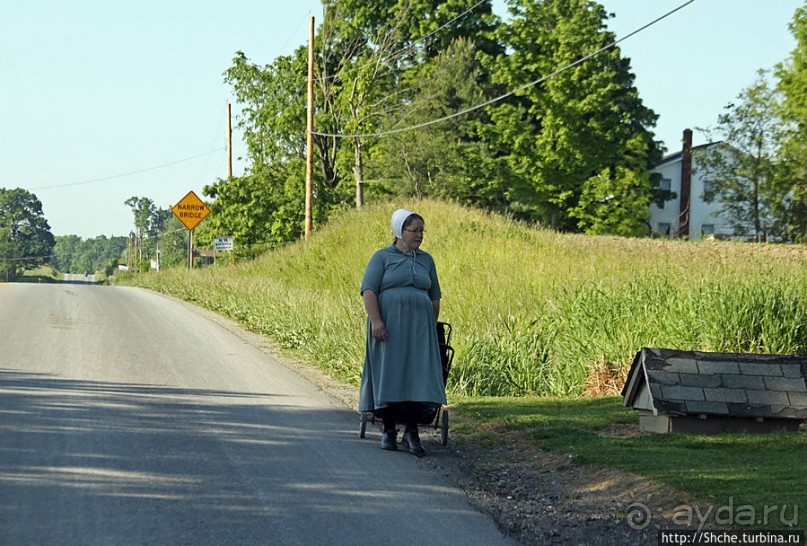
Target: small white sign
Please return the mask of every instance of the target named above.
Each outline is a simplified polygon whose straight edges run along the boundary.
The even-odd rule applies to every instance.
[[[232,251],[234,247],[233,236],[226,236],[214,238],[214,247],[216,251]]]

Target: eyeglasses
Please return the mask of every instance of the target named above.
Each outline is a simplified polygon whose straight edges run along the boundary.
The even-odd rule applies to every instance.
[[[417,234],[421,234],[421,235],[426,232],[425,231],[424,229],[411,229],[405,228],[404,231],[406,231]]]

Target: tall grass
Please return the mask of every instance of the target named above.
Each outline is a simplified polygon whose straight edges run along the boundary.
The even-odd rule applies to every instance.
[[[363,270],[373,250],[390,243],[389,214],[400,205],[415,210],[426,218],[426,236],[422,247],[435,257],[443,291],[442,319],[453,324],[456,355],[448,387],[461,395],[540,395],[575,396],[583,392],[592,376],[605,369],[614,374],[624,373],[636,352],[643,346],[670,347],[691,350],[793,354],[807,354],[807,247],[711,242],[630,239],[566,235],[533,228],[503,217],[435,201],[383,203],[339,215],[307,241],[242,264],[193,271],[175,270],[138,276],[136,283],[195,302],[237,320],[342,380],[357,384],[363,363],[365,318],[358,290]]]

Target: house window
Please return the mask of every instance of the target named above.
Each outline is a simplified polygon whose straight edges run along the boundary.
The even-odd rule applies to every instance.
[[[671,236],[671,224],[669,223],[659,223],[658,226],[658,234],[663,237],[667,237]]]
[[[708,203],[712,202],[712,199],[707,199],[706,195],[714,191],[715,187],[714,183],[708,179],[704,179],[703,182],[703,193],[702,198],[704,202]]]
[[[660,190],[669,192],[671,189],[671,178],[662,178],[659,185]],[[664,210],[666,206],[666,200],[662,202],[660,209]]]
[[[713,235],[715,232],[715,228],[714,224],[703,224],[701,227],[701,234],[702,236],[706,236]]]

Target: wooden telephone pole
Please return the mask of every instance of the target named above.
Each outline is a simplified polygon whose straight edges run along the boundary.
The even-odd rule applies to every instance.
[[[313,15],[310,20],[309,39],[308,73],[307,90],[308,95],[307,104],[307,117],[306,144],[307,150],[306,173],[305,225],[305,240],[308,240],[313,230],[312,208],[313,192],[313,142],[314,120],[313,89],[314,42],[315,20]]]

